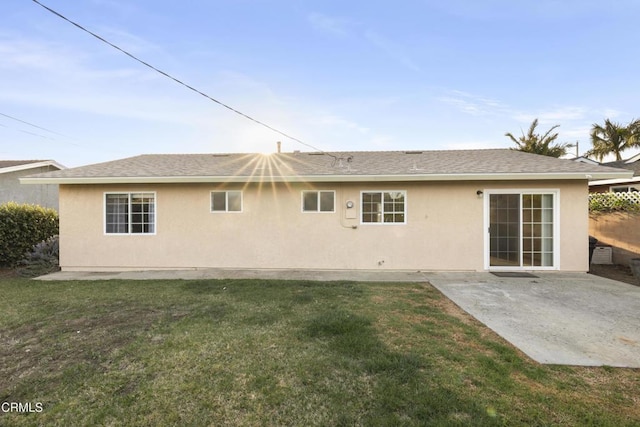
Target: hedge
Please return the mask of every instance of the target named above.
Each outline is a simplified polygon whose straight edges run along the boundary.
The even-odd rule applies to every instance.
[[[11,267],[17,265],[34,246],[40,242],[58,234],[59,226],[58,213],[53,209],[41,207],[41,206],[8,202],[0,206],[0,266]]]
[[[636,213],[640,212],[640,192],[606,192],[602,193],[589,193],[589,212],[631,212]]]

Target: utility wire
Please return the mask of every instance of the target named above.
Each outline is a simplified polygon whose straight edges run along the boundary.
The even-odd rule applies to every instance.
[[[71,24],[81,30],[89,34],[104,43],[119,51],[132,59],[183,86],[194,92],[247,119],[287,138],[319,152],[321,152],[337,159],[337,157],[301,140],[275,128],[244,113],[216,99],[173,76],[140,59],[139,58],[79,24],[73,21],[56,11],[43,4],[37,0],[31,0],[46,10]]]
[[[68,138],[67,136],[54,131],[34,124],[17,118],[0,112],[0,116],[2,116],[19,122],[30,126],[35,128],[43,130],[47,132]]]
[[[4,113],[0,112],[0,116],[2,116],[15,121],[25,124],[34,128],[38,129],[69,139],[73,140],[74,138],[68,136],[63,134],[29,122],[12,116]],[[20,129],[16,129],[19,131],[31,135],[40,137],[44,139],[55,140],[57,139],[51,137],[28,131]],[[79,144],[69,141],[65,141],[68,143],[73,145],[80,146]],[[2,125],[4,127],[8,127],[3,125]]]
[[[24,130],[18,129],[19,132],[34,136],[39,137],[45,139],[51,140],[55,140],[56,139],[46,136],[42,135],[37,133]]]
[[[53,140],[53,138],[49,137],[39,134],[32,132],[27,131],[19,129],[15,129],[18,130],[20,132],[28,134],[39,137],[45,139],[49,139]],[[0,127],[5,128],[9,128],[9,127],[1,123],[0,122]]]

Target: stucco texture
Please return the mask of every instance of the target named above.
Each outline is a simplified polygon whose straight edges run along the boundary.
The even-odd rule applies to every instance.
[[[178,184],[60,185],[60,225],[61,265],[63,270],[89,270],[94,271],[193,268],[255,268],[393,270],[423,270],[482,271],[486,269],[485,244],[486,235],[484,198],[477,191],[513,189],[559,189],[559,263],[556,268],[566,271],[588,271],[588,221],[586,181],[542,182],[471,182],[323,183]],[[156,233],[152,235],[114,235],[104,233],[104,192],[156,192]],[[407,215],[406,224],[361,224],[360,205],[361,191],[406,191]],[[336,211],[332,213],[303,213],[301,205],[302,190],[334,190],[336,194]],[[210,213],[210,192],[216,190],[243,190],[243,211],[239,213]],[[355,206],[347,210],[346,201],[353,201]]]

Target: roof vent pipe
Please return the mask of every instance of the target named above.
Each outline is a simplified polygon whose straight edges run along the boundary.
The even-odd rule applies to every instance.
[[[277,141],[277,153],[281,153],[281,141]]]

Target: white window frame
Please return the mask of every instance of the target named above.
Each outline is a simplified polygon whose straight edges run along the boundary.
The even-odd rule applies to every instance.
[[[223,214],[228,213],[233,214],[242,213],[244,208],[243,194],[243,190],[211,190],[209,195],[210,213],[217,214]],[[225,193],[225,210],[213,210],[213,193]],[[240,210],[229,210],[229,193],[240,193]]]
[[[107,236],[148,236],[157,234],[158,222],[158,206],[157,193],[154,191],[110,191],[103,193],[103,234]],[[133,194],[149,194],[153,195],[154,202],[153,203],[154,208],[153,215],[153,232],[146,232],[138,233],[132,232],[132,217],[133,213],[131,207],[131,199]],[[107,195],[126,195],[128,198],[128,232],[107,232]]]
[[[560,194],[560,189],[556,188],[545,189],[535,188],[517,188],[515,189],[491,189],[483,190],[484,198],[484,269],[487,271],[505,271],[560,270],[560,243],[561,239],[560,214],[561,205]],[[520,249],[520,266],[491,266],[490,263],[490,194],[518,194],[522,198],[522,194],[553,194],[553,266],[523,266],[522,259],[523,255],[522,246]],[[522,240],[523,229],[522,219],[521,218],[519,234]]]
[[[617,185],[615,186],[610,186],[609,191],[614,192],[623,192],[621,193],[628,192],[633,192],[638,190],[634,190],[639,185]],[[632,188],[634,188],[634,189],[633,191]]]
[[[336,213],[336,190],[303,190],[301,193],[301,213],[308,213],[312,214],[316,213],[325,214]],[[304,206],[305,196],[306,193],[317,193],[317,210],[305,210]],[[332,210],[326,211],[321,210],[321,193],[333,193],[333,203]]]
[[[408,197],[407,190],[397,190],[362,190],[360,193],[360,224],[363,225],[384,226],[403,225],[407,225],[408,205]],[[403,222],[384,222],[384,193],[402,193],[404,196],[404,208],[403,212],[404,220]],[[363,222],[364,208],[364,193],[380,193],[382,196],[382,210],[381,215],[382,221],[378,222]]]

